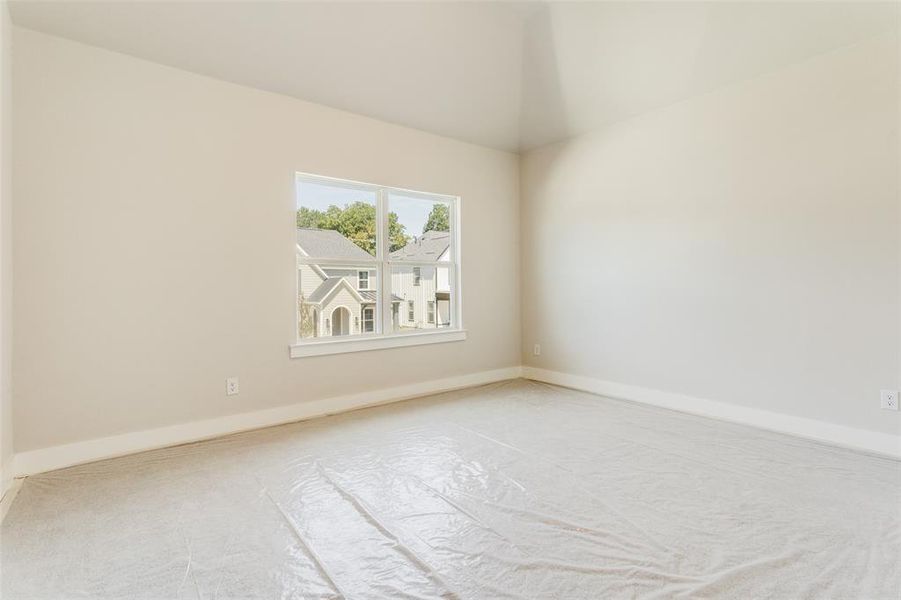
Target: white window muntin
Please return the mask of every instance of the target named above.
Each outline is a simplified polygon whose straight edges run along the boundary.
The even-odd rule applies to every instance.
[[[375,271],[379,289],[376,305],[375,333],[365,337],[386,338],[413,336],[421,337],[421,333],[395,333],[392,318],[392,301],[391,278],[392,266],[440,267],[448,269],[450,288],[450,310],[452,326],[449,332],[460,331],[460,336],[447,336],[447,330],[443,333],[434,332],[436,339],[441,335],[449,341],[466,339],[462,319],[462,285],[459,266],[460,210],[460,198],[458,197],[377,185],[297,172],[296,181],[306,181],[376,192],[377,196],[376,211],[376,255],[373,260],[354,259],[354,266],[372,265],[370,271]],[[392,259],[388,250],[389,205],[388,196],[392,191],[407,197],[417,197],[434,202],[447,203],[450,230],[448,260],[440,262]],[[314,264],[322,266],[347,266],[347,259],[322,257],[312,258],[300,256],[298,260],[299,264]],[[294,351],[299,346],[305,346],[336,343],[328,338],[311,338],[301,339],[297,337],[292,349],[292,356],[310,355],[302,350]],[[397,345],[386,343],[384,347],[392,347]],[[421,343],[430,343],[422,339]]]

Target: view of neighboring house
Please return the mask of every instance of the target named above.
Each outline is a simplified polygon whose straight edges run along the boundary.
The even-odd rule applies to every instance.
[[[401,327],[422,328],[450,327],[450,272],[447,267],[413,266],[396,268],[392,272],[392,292],[402,299],[400,314]],[[450,233],[445,231],[428,231],[419,237],[414,237],[412,241],[402,248],[391,253],[391,258],[422,262],[449,262],[450,244]]]
[[[361,267],[320,265],[297,263],[299,314],[298,325],[300,338],[352,335],[376,332],[377,307],[376,270],[364,264],[374,257],[335,230],[297,228],[297,257],[324,257],[361,263]],[[449,269],[440,267],[411,267],[395,267],[391,274],[392,319],[395,330],[444,327],[450,325],[450,300]],[[404,258],[412,261],[445,262],[449,260],[449,233],[429,231],[393,253],[391,258]]]
[[[376,306],[377,292],[375,288],[376,272],[374,268],[339,268],[297,263],[299,314],[299,335],[303,338],[362,334],[376,331]],[[327,257],[335,259],[348,259],[349,263],[371,260],[372,256],[335,230],[297,228],[297,256]],[[394,301],[394,314],[398,311],[399,298]]]

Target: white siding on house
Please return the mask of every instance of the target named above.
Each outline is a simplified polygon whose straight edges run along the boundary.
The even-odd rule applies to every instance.
[[[369,287],[362,289],[376,290],[376,269],[354,268],[327,268],[323,269],[329,277],[335,277],[337,276],[344,277],[354,289],[360,289],[358,280],[360,271],[367,271],[369,274]]]
[[[299,293],[303,298],[307,298],[323,283],[324,279],[312,266],[303,264],[298,264],[298,289]]]
[[[392,294],[400,297],[403,301],[400,317],[400,328],[437,328],[440,324],[449,323],[450,309],[448,301],[438,301],[435,294],[439,291],[449,292],[449,269],[445,267],[420,267],[420,280],[419,285],[414,285],[414,267],[395,267],[391,270]],[[429,323],[427,316],[429,301],[436,301],[436,317],[434,323]],[[414,320],[409,320],[407,302],[414,301]]]
[[[450,292],[450,269],[446,268],[439,267],[437,270],[437,291]]]
[[[297,266],[298,288],[299,299],[307,300],[329,277],[342,277],[354,290],[359,289],[359,272],[369,272],[368,286],[362,289],[373,291],[377,290],[376,269],[359,268],[329,267],[323,268],[316,266],[302,263],[298,260]],[[347,335],[356,335],[362,333],[362,305],[352,293],[342,286],[341,290],[328,300],[325,306],[317,308],[315,331],[301,336],[306,337],[324,337],[332,335],[333,320],[332,315],[334,309],[341,305],[345,306],[350,312],[350,324]],[[329,328],[325,326],[327,318],[329,323]]]

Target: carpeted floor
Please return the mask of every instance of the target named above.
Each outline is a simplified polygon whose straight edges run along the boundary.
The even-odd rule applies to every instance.
[[[2,527],[2,598],[28,598],[242,598],[521,598],[576,599],[580,598],[897,599],[901,596],[901,462],[730,424],[519,380],[51,472],[27,479]]]

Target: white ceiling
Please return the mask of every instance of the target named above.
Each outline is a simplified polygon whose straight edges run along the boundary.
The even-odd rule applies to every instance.
[[[510,150],[529,148],[570,137],[602,125],[687,98],[888,31],[899,31],[899,7],[895,2],[550,2],[175,2],[54,2],[24,0],[9,2],[15,24],[233,82],[280,93],[487,146]]]

